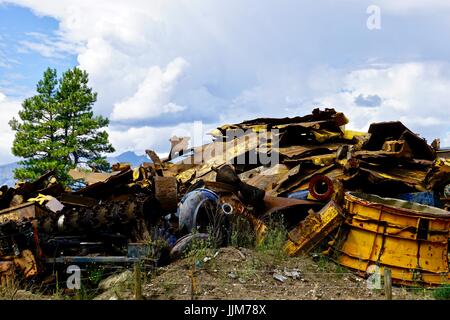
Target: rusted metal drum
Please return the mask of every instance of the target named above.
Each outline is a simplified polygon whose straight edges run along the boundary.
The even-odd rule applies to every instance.
[[[382,272],[384,267],[389,267],[392,271],[393,282],[408,284],[427,284],[434,285],[450,283],[448,259],[448,242],[450,223],[450,212],[438,208],[390,198],[382,198],[378,196],[348,191],[345,195],[345,208],[349,216],[346,222],[348,232],[337,247],[337,261],[343,266],[366,273],[376,267]]]

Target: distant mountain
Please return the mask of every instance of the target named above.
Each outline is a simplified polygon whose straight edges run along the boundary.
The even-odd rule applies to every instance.
[[[15,184],[15,181],[13,177],[13,170],[17,168],[19,164],[15,163],[10,163],[12,164],[1,165],[0,168],[0,186],[7,185],[12,188]]]
[[[132,151],[128,151],[121,154],[116,157],[108,157],[107,160],[111,165],[121,162],[122,163],[130,163],[132,167],[135,167],[140,165],[145,162],[151,162],[151,160],[145,155],[138,155]]]
[[[107,157],[107,161],[112,165],[116,163],[121,162],[130,163],[132,167],[140,166],[144,162],[151,162],[146,155],[138,155],[131,151],[127,151],[115,157]],[[11,164],[0,165],[0,186],[7,185],[11,187],[15,186],[15,181],[13,177],[13,170],[19,166],[17,163],[9,163]]]

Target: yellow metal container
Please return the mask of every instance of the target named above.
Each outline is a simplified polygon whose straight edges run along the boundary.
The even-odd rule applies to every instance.
[[[354,192],[346,192],[345,197],[345,208],[349,215],[346,223],[348,230],[343,241],[340,241],[337,247],[337,260],[343,266],[366,273],[374,266],[378,266],[382,272],[383,267],[389,267],[392,271],[393,281],[409,284],[415,283],[434,284],[450,283],[448,260],[448,240],[450,224],[450,212],[437,208],[390,198],[382,198],[377,196]]]

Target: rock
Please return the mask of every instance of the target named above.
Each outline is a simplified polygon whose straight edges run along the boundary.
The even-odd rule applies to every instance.
[[[285,282],[288,278],[284,276],[283,275],[278,273],[274,273],[273,276],[274,279],[281,282]]]
[[[203,266],[203,262],[199,260],[196,260],[195,262],[195,266],[198,268],[202,268]]]
[[[107,278],[103,280],[99,283],[98,288],[105,291],[114,287],[118,285],[119,284],[124,283],[132,277],[132,272],[129,270],[127,270],[123,272],[118,274],[114,274]]]
[[[243,260],[247,259],[246,258],[246,256],[239,250],[237,250],[238,253],[242,259]]]
[[[233,272],[229,272],[228,274],[228,278],[229,277],[233,279],[236,279],[237,277],[237,275]]]
[[[293,269],[295,270],[289,271],[285,270],[284,273],[284,274],[286,277],[290,277],[294,279],[296,279],[300,278],[300,274],[297,270]]]
[[[316,253],[312,253],[311,256],[311,257],[314,262],[318,262],[320,259],[320,255]]]

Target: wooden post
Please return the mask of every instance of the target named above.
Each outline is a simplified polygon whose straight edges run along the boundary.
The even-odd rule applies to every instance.
[[[195,261],[194,264],[191,270],[190,279],[191,277],[191,300],[196,300],[197,290],[196,272],[196,270]]]
[[[143,299],[142,294],[141,270],[140,266],[140,262],[138,261],[139,262],[135,262],[134,266],[135,284],[135,299],[137,300],[141,300]]]
[[[392,300],[392,276],[391,271],[389,268],[385,267],[384,270],[384,282],[385,296],[387,300]]]

